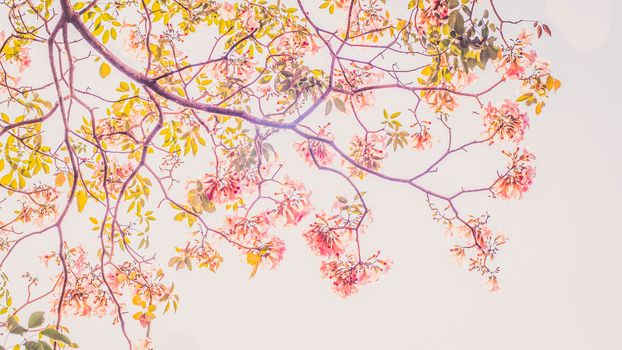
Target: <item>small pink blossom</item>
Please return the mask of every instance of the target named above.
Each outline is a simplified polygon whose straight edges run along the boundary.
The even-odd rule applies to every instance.
[[[229,21],[227,20],[232,20],[236,18],[236,14],[235,7],[234,5],[228,2],[224,2],[217,11],[218,15],[224,20]]]

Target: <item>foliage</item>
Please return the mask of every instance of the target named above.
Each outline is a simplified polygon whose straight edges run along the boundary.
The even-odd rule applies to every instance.
[[[1,4],[9,25],[0,28],[0,150],[0,185],[2,189],[0,231],[1,269],[13,256],[17,246],[41,236],[54,236],[58,244],[38,253],[54,275],[50,283],[40,281],[39,275],[25,274],[27,289],[15,303],[9,276],[3,272],[0,287],[0,326],[15,350],[78,347],[70,339],[62,317],[109,317],[119,325],[130,349],[151,349],[150,326],[161,314],[178,308],[180,298],[168,273],[177,270],[207,269],[216,273],[224,260],[219,250],[224,244],[236,249],[253,277],[280,264],[287,248],[275,229],[282,226],[300,232],[312,253],[320,257],[320,276],[329,279],[336,294],[348,297],[389,270],[392,262],[375,251],[365,252],[360,243],[363,231],[376,231],[362,187],[369,176],[395,185],[414,188],[426,198],[435,220],[445,225],[455,242],[449,252],[485,278],[492,292],[498,290],[499,267],[492,264],[507,237],[489,226],[489,213],[466,215],[457,200],[478,194],[505,199],[520,199],[533,183],[535,157],[522,146],[533,115],[541,114],[548,98],[562,85],[533,47],[533,40],[552,35],[550,27],[538,21],[503,18],[493,0],[324,0],[320,2],[261,0],[122,0],[118,1],[6,0]],[[509,161],[481,186],[452,192],[428,187],[423,180],[442,170],[444,163],[465,151],[495,145]],[[310,170],[330,173],[348,187],[336,195],[332,208],[314,209],[310,188],[291,177],[276,136],[284,134]],[[152,244],[155,222],[174,221],[188,233],[184,242],[172,243],[164,261],[154,258]],[[435,152],[431,162],[416,161],[408,170],[422,166],[422,172],[397,177],[384,168],[388,158]],[[454,133],[472,108],[481,131],[472,142],[458,143]],[[66,220],[68,216],[89,219],[94,234],[76,234]],[[139,341],[125,329],[131,315],[147,332]],[[41,300],[51,300],[53,309],[24,314]],[[383,102],[390,96],[400,96],[401,106]],[[350,136],[335,126],[350,121]],[[496,91],[505,97],[500,101],[490,100]],[[50,74],[29,74],[31,70],[44,70]],[[52,285],[43,293],[39,285]]]

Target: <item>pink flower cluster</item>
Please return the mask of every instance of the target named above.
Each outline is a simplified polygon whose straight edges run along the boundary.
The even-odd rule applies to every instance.
[[[316,215],[316,220],[311,225],[309,229],[302,234],[310,249],[316,254],[323,257],[338,257],[345,253],[345,245],[351,240],[352,232],[354,228],[349,225],[338,215],[334,215],[330,216],[323,212]]]
[[[305,140],[294,144],[294,146],[297,152],[304,160],[307,164],[311,166],[315,166],[314,158],[320,166],[326,166],[330,165],[333,161],[334,157],[334,152],[327,147],[325,143],[319,141],[311,140]],[[320,137],[329,137],[330,139],[330,134],[322,131],[321,130],[319,134]],[[311,154],[310,148],[313,153],[313,158]]]
[[[492,139],[503,140],[507,140],[515,143],[519,143],[523,140],[526,130],[530,126],[527,114],[520,111],[518,103],[507,99],[500,107],[496,107],[489,103],[484,107],[481,114],[486,130],[487,136]]]
[[[41,185],[28,192],[23,195],[22,208],[19,218],[23,223],[33,222],[37,225],[40,226],[56,218],[58,214],[58,207],[57,202],[59,194],[55,188]]]
[[[550,73],[550,67],[548,61],[540,58],[534,50],[530,50],[531,44],[532,34],[524,29],[514,41],[508,46],[499,51],[499,56],[495,63],[497,71],[503,74],[504,78],[513,80],[529,78],[532,75],[545,75]]]
[[[284,226],[295,226],[310,212],[312,205],[310,201],[310,197],[311,193],[307,191],[305,187],[302,183],[295,181],[288,177],[286,177],[282,184],[281,189],[275,193],[277,206],[271,213],[275,219],[284,221]]]
[[[417,19],[416,23],[424,24],[429,27],[436,27],[441,25],[447,22],[449,15],[448,0],[422,0],[423,2],[424,9],[417,12]]]
[[[420,128],[419,131],[413,133],[411,136],[413,140],[413,147],[415,150],[422,151],[426,150],[432,147],[432,143],[433,139],[431,134],[429,132],[427,125],[423,124],[424,123],[419,123]]]
[[[528,163],[535,159],[534,155],[523,149],[521,153],[518,148],[515,152],[504,152],[504,154],[510,158],[509,168],[507,172],[504,176],[500,177],[493,187],[494,192],[497,196],[508,199],[515,199],[522,198],[523,194],[528,191],[533,182],[536,174],[535,167],[534,167]]]
[[[365,138],[355,135],[350,143],[350,155],[353,160],[367,169],[376,170],[380,169],[382,166],[382,161],[386,158],[388,154],[386,150],[386,138],[384,135],[374,134],[368,134]],[[352,165],[349,167],[350,175],[362,178],[366,177],[367,171]]]
[[[357,259],[353,256],[349,255],[343,260],[334,260],[322,263],[320,270],[323,278],[327,278],[333,281],[333,289],[339,296],[346,297],[358,293],[360,286],[376,281],[381,273],[388,271],[393,263],[388,260],[379,258],[380,251],[363,261]]]
[[[233,171],[226,171],[219,174],[205,174],[201,181],[202,186],[199,190],[203,193],[208,200],[217,204],[222,204],[236,200],[241,197],[240,184],[240,179],[238,173]]]
[[[56,312],[57,305],[62,302],[64,314],[71,314],[75,316],[86,317],[96,316],[101,318],[115,313],[115,306],[103,283],[102,277],[97,266],[93,266],[88,262],[86,249],[82,246],[71,248],[65,247],[65,259],[68,272],[65,290],[62,301],[60,299],[62,289],[59,287],[62,285],[63,273],[59,274],[55,279],[57,288],[54,291],[54,297],[51,303],[51,312]],[[49,260],[53,260],[56,264],[61,265],[61,260],[57,254],[51,253],[40,257],[47,267]]]

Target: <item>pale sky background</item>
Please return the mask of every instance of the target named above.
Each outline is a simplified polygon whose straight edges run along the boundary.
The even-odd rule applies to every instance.
[[[622,279],[620,255],[622,230],[616,220],[622,211],[622,167],[619,154],[622,150],[622,114],[619,108],[620,59],[622,30],[616,22],[622,18],[622,2],[609,0],[527,0],[521,1],[499,0],[500,11],[507,17],[538,17],[551,26],[555,37],[537,42],[539,53],[552,62],[553,71],[564,85],[551,100],[540,117],[534,117],[525,145],[537,156],[537,179],[532,189],[522,201],[493,201],[481,196],[461,202],[462,208],[490,209],[493,225],[511,237],[500,256],[502,293],[488,294],[482,278],[452,263],[447,253],[452,241],[444,235],[444,227],[432,221],[423,196],[414,190],[370,179],[364,186],[375,220],[363,240],[363,248],[369,255],[378,249],[395,262],[394,268],[376,284],[363,287],[360,294],[346,300],[331,293],[330,282],[319,277],[320,260],[311,254],[295,230],[283,234],[289,248],[279,269],[259,272],[253,280],[248,279],[249,269],[233,250],[222,249],[226,260],[217,274],[206,271],[182,271],[171,275],[182,298],[179,312],[158,318],[152,329],[156,350],[253,349],[261,350],[310,349],[482,350],[497,349],[596,349],[622,349]],[[67,319],[75,341],[85,350],[125,349],[119,329],[109,325],[110,319]],[[342,181],[332,175],[309,172],[302,165],[292,173],[310,186],[318,203],[328,203],[337,194],[350,193]],[[156,244],[184,241],[177,226],[167,226],[167,218],[162,217],[153,235]],[[21,253],[7,270],[38,269],[38,258],[28,255],[28,249],[47,245],[45,236]],[[479,179],[468,173],[479,165],[476,150],[471,157],[453,165],[465,182]],[[377,99],[397,110],[409,108],[408,100],[379,95]],[[412,173],[411,163],[394,161],[386,166],[394,173]],[[70,236],[92,235],[75,219]],[[142,331],[131,322],[130,333],[138,338]],[[163,252],[160,259],[164,264],[171,253]],[[283,158],[295,160],[286,152]]]

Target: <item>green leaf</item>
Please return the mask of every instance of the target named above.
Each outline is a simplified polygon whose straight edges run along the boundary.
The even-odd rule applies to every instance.
[[[10,334],[15,334],[22,335],[28,330],[21,326],[20,326],[15,318],[15,317],[12,316],[8,318],[7,323],[7,330],[8,330]]]
[[[34,341],[28,341],[24,344],[26,349],[27,350],[43,350],[43,346],[38,342]]]
[[[38,311],[37,312],[33,312],[30,316],[28,322],[28,328],[35,328],[41,326],[44,322],[44,312]]]
[[[336,98],[334,98],[333,101],[338,110],[344,113],[346,112],[345,105],[344,101],[340,99]]]
[[[328,100],[325,107],[325,115],[331,114],[330,113],[332,110],[333,104],[331,100]]]
[[[66,336],[62,334],[56,330],[51,328],[49,328],[44,330],[40,333],[48,337],[53,340],[62,342],[66,344],[71,344],[71,340]]]

